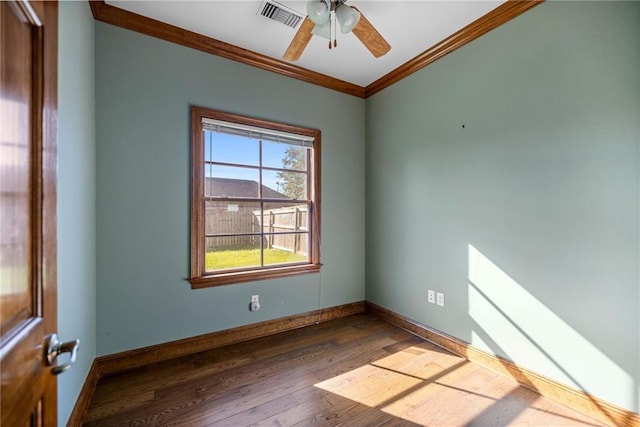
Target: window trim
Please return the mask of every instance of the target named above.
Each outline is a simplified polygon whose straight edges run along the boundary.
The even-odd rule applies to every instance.
[[[321,185],[321,131],[319,130],[244,116],[207,108],[191,106],[191,191],[190,214],[191,235],[190,250],[190,281],[192,289],[202,288],[269,279],[319,272],[322,265],[320,261]],[[311,203],[312,214],[310,228],[309,262],[303,264],[263,267],[219,272],[205,272],[205,236],[204,153],[204,133],[202,127],[202,118],[208,118],[243,125],[306,136],[314,138],[312,153],[310,177]]]

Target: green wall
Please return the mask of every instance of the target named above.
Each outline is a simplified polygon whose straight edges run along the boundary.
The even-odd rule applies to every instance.
[[[97,289],[97,351],[99,355],[117,352],[364,299],[365,135],[365,101],[360,99],[102,23],[96,23],[96,57],[97,173],[96,177]],[[191,104],[261,118],[321,129],[322,136],[322,273],[191,291],[186,279],[189,274],[189,188],[190,111]],[[260,294],[262,309],[258,312],[248,312],[251,294]]]
[[[640,2],[547,2],[367,100],[366,131],[367,299],[524,366],[637,412],[639,408],[640,282],[639,278]],[[427,303],[427,288],[445,293],[445,308]]]
[[[116,352],[364,299],[366,257],[366,299],[638,413],[640,406],[640,170],[640,2],[548,2],[365,101],[359,99],[101,23],[93,23],[86,3],[60,2],[59,173],[59,332],[64,339],[79,337],[82,342],[79,364],[59,379],[59,420],[64,425],[95,355]],[[189,105],[196,105],[322,129],[323,135],[322,274],[197,290],[189,289]],[[445,308],[426,303],[427,288],[446,293]],[[247,310],[250,294],[261,295],[262,309],[254,314]]]
[[[95,307],[96,284],[95,271],[95,144],[94,45],[94,21],[87,2],[59,2],[58,137],[58,196],[58,332],[61,340],[81,339],[77,361],[73,368],[58,377],[58,425],[65,425],[96,354],[96,328]]]

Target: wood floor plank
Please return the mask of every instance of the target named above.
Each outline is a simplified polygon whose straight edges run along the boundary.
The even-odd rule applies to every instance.
[[[204,424],[208,427],[222,427],[245,426],[283,412],[298,405],[297,401],[290,393],[286,395],[253,407],[244,411],[239,412],[232,416],[218,420],[212,423]],[[195,423],[190,421],[188,425],[194,425]]]
[[[373,365],[425,380],[449,367],[457,364],[464,360],[460,357],[451,354],[444,351],[435,351],[428,345],[421,344],[412,346],[395,352],[388,356],[372,362]]]
[[[404,427],[419,426],[419,425],[406,420],[401,420],[383,412],[377,408],[369,408],[354,416],[348,420],[336,425],[342,427],[364,426],[371,427],[388,426],[400,426]]]
[[[478,426],[515,425],[591,426],[601,424],[574,412],[520,386],[513,380],[488,371],[369,314],[360,314],[348,317],[150,365],[103,378],[99,381],[84,421],[84,426],[279,426],[411,426],[418,425],[441,426]]]
[[[298,424],[306,420],[310,420],[332,411],[337,412],[341,412],[348,407],[356,405],[354,402],[336,395],[327,392],[314,386],[308,386],[291,394],[298,401],[298,405],[288,409],[252,424],[252,426],[290,426]]]
[[[154,400],[154,391],[146,391],[141,393],[127,393],[115,394],[103,399],[97,398],[95,407],[87,416],[85,420],[87,422],[108,418],[113,414],[130,411],[146,404]]]
[[[307,426],[312,425],[333,425],[337,424],[339,419],[347,419],[369,409],[368,407],[338,396],[325,393],[317,399],[306,404],[302,404],[254,424],[254,426],[286,426],[303,425]]]
[[[422,383],[420,379],[367,364],[341,375],[317,384],[316,386],[330,392],[356,401],[371,407],[377,406],[384,402],[389,401],[399,394]]]
[[[156,391],[170,385],[174,385],[193,381],[201,377],[228,370],[241,368],[256,359],[251,353],[246,353],[239,350],[227,349],[229,351],[216,353],[201,353],[178,359],[155,363],[151,365],[131,371],[105,377],[100,380],[100,385],[94,393],[93,400],[96,405],[107,404],[112,400],[125,400],[150,391]],[[121,388],[123,380],[127,382],[127,388]]]

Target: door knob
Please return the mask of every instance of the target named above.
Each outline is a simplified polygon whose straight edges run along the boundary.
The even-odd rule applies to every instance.
[[[67,363],[53,367],[50,372],[54,375],[58,375],[68,370],[76,361],[79,344],[79,340],[77,339],[72,341],[60,342],[56,334],[49,335],[45,342],[45,348],[47,348],[46,361],[47,359],[47,366],[53,366],[58,356],[64,353],[71,353]]]

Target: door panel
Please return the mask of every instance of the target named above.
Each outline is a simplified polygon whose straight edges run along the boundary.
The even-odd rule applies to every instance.
[[[0,157],[2,161],[0,188],[2,222],[0,226],[2,234],[2,256],[0,269],[3,284],[0,311],[2,318],[0,332],[3,337],[9,332],[31,317],[33,291],[31,285],[31,272],[28,267],[31,263],[31,223],[32,215],[30,203],[31,174],[30,165],[32,155],[31,144],[31,115],[30,108],[32,96],[32,48],[34,44],[32,26],[17,9],[17,4],[2,2],[2,9],[2,106],[2,125],[0,129]],[[5,55],[14,59],[10,62],[4,61]]]
[[[43,333],[43,323],[37,320],[30,323],[11,339],[9,345],[3,346],[2,365],[2,425],[15,426],[28,424],[27,420],[36,409],[43,393],[46,370],[42,369],[42,343],[40,337]]]
[[[42,425],[56,425],[56,381],[45,361],[43,344],[46,337],[56,330],[56,193],[56,122],[57,48],[57,2],[0,1],[0,213],[2,220],[0,224],[0,362],[1,366],[0,424],[9,426]]]

